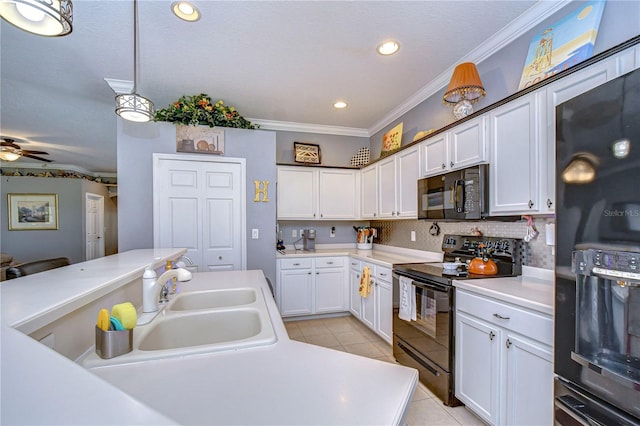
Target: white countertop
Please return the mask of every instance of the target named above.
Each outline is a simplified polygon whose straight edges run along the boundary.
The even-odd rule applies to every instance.
[[[541,270],[537,268],[530,268],[524,267],[522,276],[507,278],[492,278],[468,280],[454,280],[453,285],[457,288],[463,289],[471,292],[490,297],[549,315],[553,317],[554,297],[554,292],[553,271]]]
[[[12,324],[22,324],[28,327],[29,322],[15,314],[9,316],[11,323],[3,322],[2,343],[2,424],[71,424],[167,424],[173,422],[180,424],[396,424],[402,421],[418,380],[416,370],[384,362],[290,340],[273,299],[267,296],[266,300],[278,342],[267,346],[102,367],[87,370],[8,326]],[[181,291],[252,285],[269,294],[268,286],[261,271],[233,271],[228,272],[197,273],[191,282],[181,284]],[[45,304],[50,302],[57,312],[60,304],[74,303],[69,290],[64,289],[57,303],[50,294],[47,302],[38,303],[36,308],[14,310],[39,320],[38,312],[49,312]],[[100,291],[104,285],[96,278],[95,290]]]
[[[0,291],[2,323],[28,334],[56,320],[78,308],[111,292],[122,285],[142,275],[145,268],[153,262],[156,267],[163,266],[166,260],[174,259],[185,253],[187,249],[140,249],[70,265],[40,273],[26,276],[0,283]]]
[[[443,253],[439,252],[432,252],[409,249],[385,245],[374,244],[372,250],[357,250],[354,245],[334,246],[335,247],[319,245],[317,249],[313,252],[289,249],[285,250],[284,253],[277,253],[277,259],[296,257],[349,256],[361,260],[376,263],[391,268],[394,264],[405,263],[434,262],[440,262],[443,258]]]

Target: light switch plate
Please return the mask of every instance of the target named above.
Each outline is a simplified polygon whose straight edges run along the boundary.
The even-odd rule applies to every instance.
[[[259,229],[252,229],[252,239],[259,239]]]
[[[416,231],[412,230],[410,236],[412,242],[415,242],[416,240]]]

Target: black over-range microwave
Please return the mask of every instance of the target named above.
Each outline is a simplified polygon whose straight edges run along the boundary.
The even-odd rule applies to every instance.
[[[488,202],[489,198],[488,179],[488,165],[484,164],[418,180],[418,219],[441,220],[466,220],[483,219],[488,216]]]

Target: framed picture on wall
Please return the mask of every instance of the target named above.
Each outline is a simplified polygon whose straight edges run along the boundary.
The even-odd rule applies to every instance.
[[[383,135],[382,147],[380,156],[383,157],[392,153],[398,150],[401,146],[402,135],[403,129],[403,123],[400,123],[394,127]]]
[[[321,164],[320,149],[319,145],[298,142],[294,142],[294,161],[300,163]]]
[[[57,194],[8,194],[8,230],[58,230],[58,198]]]

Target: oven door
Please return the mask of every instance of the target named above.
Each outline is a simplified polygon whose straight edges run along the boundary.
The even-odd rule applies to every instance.
[[[453,305],[453,287],[434,283],[428,283],[413,281],[415,289],[415,306],[416,315],[415,320],[407,321],[399,318],[398,311],[394,310],[393,325],[393,355],[400,364],[415,368],[419,371],[420,381],[426,385],[429,389],[447,405],[454,406],[462,404],[454,397],[453,382],[453,353],[452,349]],[[398,275],[394,273],[394,289],[399,287]]]

